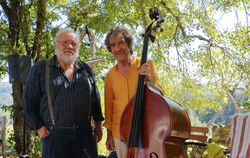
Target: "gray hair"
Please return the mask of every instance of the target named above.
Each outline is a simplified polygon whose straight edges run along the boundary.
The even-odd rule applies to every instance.
[[[108,50],[109,51],[111,52],[110,44],[109,39],[111,37],[115,37],[119,35],[122,35],[127,44],[130,49],[130,53],[132,56],[133,52],[132,48],[133,46],[133,39],[131,33],[128,31],[129,30],[123,27],[119,27],[119,26],[115,28],[111,28],[107,34],[105,40],[105,44]]]
[[[56,41],[61,34],[68,33],[68,32],[73,33],[76,35],[77,43],[79,47],[80,43],[80,39],[76,32],[69,28],[64,28],[66,29],[60,29],[57,33],[55,37],[54,42],[56,42]]]

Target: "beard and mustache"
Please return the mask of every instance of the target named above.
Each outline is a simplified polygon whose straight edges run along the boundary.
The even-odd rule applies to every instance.
[[[58,57],[66,64],[70,64],[74,63],[79,55],[79,50],[74,51],[69,49],[63,50],[57,49],[55,50]],[[69,55],[65,54],[68,53],[69,53]]]

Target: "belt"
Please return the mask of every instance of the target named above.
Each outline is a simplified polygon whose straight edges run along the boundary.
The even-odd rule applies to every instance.
[[[65,124],[58,124],[58,123],[55,125],[54,126],[55,128],[70,129],[75,129],[85,126],[89,125],[90,127],[90,122],[88,121],[83,121],[79,123]]]

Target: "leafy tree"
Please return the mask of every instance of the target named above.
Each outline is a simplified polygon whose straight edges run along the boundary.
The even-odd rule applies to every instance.
[[[11,54],[23,54],[31,56],[35,62],[41,59],[50,57],[54,54],[53,45],[53,39],[58,29],[64,27],[69,27],[81,34],[86,30],[86,26],[92,30],[95,35],[95,40],[96,58],[105,57],[107,62],[96,65],[96,74],[100,90],[103,90],[103,82],[105,74],[115,61],[111,54],[105,48],[103,42],[106,33],[111,26],[124,25],[130,29],[134,36],[134,51],[137,56],[140,56],[142,49],[142,35],[147,25],[152,22],[148,15],[149,8],[158,7],[165,21],[162,26],[164,32],[156,32],[156,41],[149,46],[149,57],[156,62],[159,73],[165,92],[165,96],[176,101],[188,109],[195,109],[201,112],[206,112],[212,109],[220,112],[228,106],[230,101],[233,103],[237,112],[239,111],[238,104],[245,104],[242,102],[237,102],[236,95],[237,90],[242,89],[242,93],[247,97],[249,96],[249,35],[248,26],[249,2],[243,0],[225,1],[201,0],[179,0],[175,1],[171,0],[115,0],[111,1],[89,0],[59,0],[55,1],[49,0],[33,0],[29,1],[21,0],[17,1],[13,0],[0,0],[1,7],[0,12],[0,40],[1,44],[0,51],[0,77],[2,78],[7,72],[7,56]],[[17,83],[13,83],[14,117],[14,125],[17,148],[17,153],[21,152],[22,111],[21,100],[21,96],[22,84]],[[237,16],[235,25],[230,29],[221,30],[219,27],[220,20],[223,16],[228,14]],[[89,51],[88,38],[85,34],[81,47],[80,54],[80,60],[86,60],[90,58]],[[240,20],[237,13],[244,13],[245,18],[245,22]],[[216,116],[209,124],[216,120]]]
[[[44,16],[46,12],[46,1],[39,0],[37,1],[31,1],[29,4],[25,1],[11,1],[1,0],[0,3],[2,7],[1,14],[3,10],[5,16],[1,16],[1,21],[5,30],[3,38],[1,38],[1,43],[3,47],[1,51],[4,53],[5,61],[6,63],[6,56],[13,54],[27,54],[32,56],[35,62],[40,59],[41,53],[41,44],[39,39],[43,38],[42,37],[42,31],[44,27]],[[16,145],[16,152],[21,155],[22,149],[22,140],[21,142],[22,134],[22,128],[23,122],[22,118],[23,114],[21,102],[21,96],[23,85],[20,83],[13,83],[12,85],[14,106],[13,107],[13,124],[14,134]],[[34,24],[34,19],[30,21],[29,20],[32,15],[36,15],[37,22],[36,25],[35,33],[31,33],[32,30],[29,30],[29,28],[32,28]],[[30,45],[32,42],[29,40],[33,39],[33,43],[32,48]],[[33,34],[33,38],[30,38],[31,34]],[[6,69],[6,65],[2,68]],[[38,8],[34,8],[35,5]]]

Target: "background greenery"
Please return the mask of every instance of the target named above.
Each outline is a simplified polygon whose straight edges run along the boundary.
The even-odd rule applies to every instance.
[[[244,0],[164,0],[67,0],[0,0],[0,79],[7,75],[7,56],[14,54],[22,54],[31,56],[34,62],[54,55],[53,44],[53,39],[59,28],[69,27],[83,35],[87,25],[94,35],[96,58],[106,57],[106,61],[96,65],[96,77],[100,92],[103,93],[103,84],[106,72],[111,68],[115,61],[111,54],[107,51],[104,45],[105,34],[111,26],[125,25],[134,36],[134,51],[136,56],[140,56],[142,49],[142,35],[147,25],[152,22],[148,15],[149,9],[153,7],[158,7],[165,21],[162,26],[164,32],[156,34],[156,41],[149,46],[149,58],[155,61],[163,87],[165,91],[165,96],[178,102],[188,110],[192,119],[192,124],[203,124],[210,127],[219,116],[224,116],[221,121],[226,124],[229,115],[249,110],[249,27],[248,23],[249,11],[249,2]],[[13,133],[11,137],[16,154],[22,154],[22,115],[21,94],[23,85],[19,83],[12,83],[12,103],[4,102],[5,110],[9,110],[13,118]],[[79,56],[81,60],[88,60],[90,50],[88,36],[84,35]],[[28,141],[30,145],[28,152],[32,152],[38,146],[31,143],[37,141],[36,137],[28,137],[33,139]],[[104,145],[100,145],[99,149],[104,155],[106,151]]]

